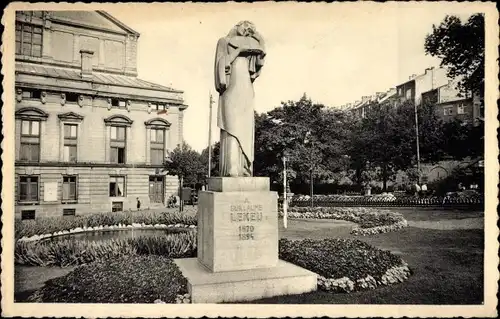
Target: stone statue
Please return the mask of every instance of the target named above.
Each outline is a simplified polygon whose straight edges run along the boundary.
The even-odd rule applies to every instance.
[[[218,117],[218,126],[220,130],[220,165],[219,169],[221,177],[253,176],[254,146],[254,95],[253,82],[260,75],[266,53],[263,38],[256,30],[254,24],[248,21],[242,21],[232,28],[228,35],[218,40],[215,61],[215,87],[219,94]]]

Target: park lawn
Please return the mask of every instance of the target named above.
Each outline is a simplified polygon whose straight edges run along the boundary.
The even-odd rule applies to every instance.
[[[382,249],[386,249],[402,257],[415,272],[406,282],[373,290],[346,294],[334,294],[321,291],[299,295],[268,298],[250,302],[248,303],[317,304],[481,304],[483,300],[483,263],[484,233],[483,229],[465,229],[445,230],[410,227],[400,231],[368,236],[352,236],[350,231],[354,224],[349,222],[329,220],[289,220],[287,229],[283,229],[283,223],[280,218],[280,237],[295,239],[311,238],[316,239],[340,237],[345,238],[356,238]],[[27,291],[41,286],[44,280],[38,274],[48,272],[45,278],[62,276],[69,270],[52,267],[35,267],[23,269],[16,267],[16,300],[21,301],[28,295]],[[485,215],[481,212],[443,211],[420,209],[398,209],[410,222],[417,221],[453,222],[465,218],[481,218]]]

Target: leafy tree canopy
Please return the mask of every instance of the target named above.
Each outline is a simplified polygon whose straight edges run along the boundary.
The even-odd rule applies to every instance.
[[[205,173],[200,154],[191,148],[185,141],[182,145],[177,146],[174,150],[169,152],[165,161],[164,170],[170,175],[176,175],[183,178],[183,182],[185,185],[194,184],[202,180]]]
[[[483,98],[484,94],[484,63],[485,55],[484,14],[478,13],[473,15],[464,23],[457,16],[446,16],[444,20],[438,26],[434,25],[432,33],[427,35],[425,42],[425,53],[441,58],[441,66],[447,67],[448,71],[448,76],[452,78],[461,78],[458,87],[462,93],[474,92]]]

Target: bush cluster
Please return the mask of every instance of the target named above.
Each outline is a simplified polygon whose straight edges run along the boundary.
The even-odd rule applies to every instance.
[[[142,256],[132,255],[108,259],[100,259],[92,263],[78,267],[72,272],[65,276],[47,281],[44,287],[36,291],[28,300],[34,302],[95,303],[152,303],[158,300],[167,303],[175,303],[179,296],[184,296],[187,292],[187,281],[172,259],[162,256]]]
[[[34,220],[16,221],[15,226],[15,235],[16,239],[24,237],[30,237],[35,235],[52,234],[57,232],[71,230],[69,229],[96,227],[107,225],[132,225],[133,223],[150,225],[159,224],[173,224],[196,225],[197,221],[196,216],[177,213],[141,211],[143,212],[124,212],[102,213],[83,215],[72,217],[63,216],[57,217],[44,217]]]
[[[123,256],[142,255],[160,255],[165,257],[178,258],[194,257],[196,253],[196,231],[192,230],[187,232],[168,234],[161,236],[143,236],[125,239],[115,239],[103,241],[90,241],[70,239],[52,241],[51,240],[36,242],[24,242],[20,241],[16,242],[15,251],[15,264],[38,266],[74,266],[88,263],[103,259],[110,260]]]
[[[279,243],[279,258],[300,266],[318,274],[318,286],[322,289],[335,292],[348,292],[365,289],[372,289],[379,285],[386,285],[402,281],[410,275],[410,271],[404,260],[388,251],[378,249],[362,241],[350,239],[296,240],[281,239]]]
[[[334,219],[350,221],[358,224],[358,227],[353,228],[352,233],[356,235],[365,235],[374,233],[378,233],[397,230],[407,226],[408,225],[402,214],[390,211],[371,208],[357,207],[316,207],[312,208],[308,207],[289,207],[288,217],[293,218],[305,218],[328,219]]]

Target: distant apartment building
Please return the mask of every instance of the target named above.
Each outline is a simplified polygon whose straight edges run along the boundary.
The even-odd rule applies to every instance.
[[[422,94],[422,100],[434,106],[436,115],[438,115],[443,121],[447,122],[456,119],[462,120],[462,121],[474,124],[478,124],[481,117],[482,117],[481,110],[481,104],[476,102],[474,98],[460,93],[457,87],[456,81],[451,81],[447,84]]]
[[[396,91],[398,102],[401,103],[405,101],[411,101],[417,106],[421,105],[422,101],[422,94],[429,91],[442,86],[448,83],[449,79],[446,73],[446,69],[440,68],[436,68],[432,67],[426,69],[424,74],[417,75],[413,74],[413,75],[409,77],[409,80],[396,86]]]
[[[360,118],[365,118],[368,111],[376,104],[388,107],[395,107],[406,101],[410,101],[414,103],[418,106],[422,104],[422,95],[427,92],[446,85],[449,81],[446,70],[442,68],[436,68],[432,67],[426,69],[424,73],[419,75],[415,74],[409,77],[409,80],[398,85],[394,88],[392,88],[385,92],[378,92],[370,96],[363,96],[361,100],[354,103],[341,106],[341,109],[348,110]]]
[[[59,216],[136,209],[137,197],[141,202],[141,208],[164,207],[167,197],[177,192],[178,185],[176,176],[167,176],[161,167],[166,153],[182,142],[183,113],[186,108],[181,91],[139,79],[137,75],[137,49],[139,34],[104,11],[18,11],[16,15],[15,98],[15,132],[16,218],[28,219],[44,216]]]
[[[353,104],[348,104],[341,107],[341,109],[348,110],[353,114],[358,117],[365,118],[370,110],[376,105],[380,105],[389,107],[393,107],[395,105],[396,97],[396,90],[393,88],[385,92],[377,92],[376,94],[369,96],[363,96],[361,101],[357,101]]]

